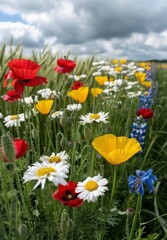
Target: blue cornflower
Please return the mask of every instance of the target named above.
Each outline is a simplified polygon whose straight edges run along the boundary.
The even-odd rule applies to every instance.
[[[157,181],[157,176],[152,174],[153,170],[151,169],[147,170],[149,171],[144,171],[136,170],[136,175],[138,176],[134,176],[130,175],[128,179],[128,185],[130,189],[130,192],[134,192],[138,193],[143,196],[144,194],[144,184],[147,185],[149,193],[152,193],[154,188],[154,182]]]

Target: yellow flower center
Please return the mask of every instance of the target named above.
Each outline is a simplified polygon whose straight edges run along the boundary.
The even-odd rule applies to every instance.
[[[49,173],[56,172],[56,169],[52,167],[45,167],[38,169],[36,172],[37,176],[41,177],[47,174],[48,175],[49,175],[51,174]]]
[[[89,117],[90,120],[95,120],[100,118],[100,115],[98,114],[91,114]]]
[[[17,115],[11,115],[10,118],[10,120],[18,120],[20,117]]]
[[[98,187],[98,183],[95,181],[91,180],[89,181],[84,185],[85,189],[89,191],[93,191],[97,189]]]
[[[53,156],[49,158],[49,162],[51,163],[56,162],[57,163],[61,162],[61,158],[58,156]]]

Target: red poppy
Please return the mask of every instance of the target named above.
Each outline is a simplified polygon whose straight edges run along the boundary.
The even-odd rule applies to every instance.
[[[13,142],[14,150],[15,148],[16,159],[23,157],[28,149],[28,145],[26,141],[22,139],[14,139]]]
[[[22,94],[18,93],[17,93],[13,90],[9,90],[11,91],[7,91],[6,95],[2,96],[2,99],[8,102],[13,102],[21,98],[22,98]]]
[[[75,81],[71,87],[72,90],[76,90],[79,89],[79,88],[84,86],[84,84],[82,82],[78,81],[76,81],[76,83]]]
[[[145,119],[149,119],[153,117],[153,112],[148,108],[140,108],[138,112],[137,111],[137,116],[141,116]]]
[[[22,139],[13,139],[12,142],[15,152],[15,158],[18,159],[24,156],[25,154],[28,149],[28,145],[26,141]],[[2,155],[3,160],[6,162],[10,162],[10,160],[6,157],[2,147],[0,147],[0,152]]]
[[[60,185],[59,186],[57,190],[52,194],[52,197],[56,200],[57,200],[66,205],[70,207],[78,207],[82,205],[83,201],[83,200],[78,198],[78,194],[75,191],[76,186],[77,188],[77,182],[75,182],[69,181],[67,185],[66,186]]]
[[[14,88],[16,93],[18,93],[22,94],[24,90],[24,86],[37,86],[43,83],[47,83],[47,79],[43,77],[37,76],[36,75],[39,70],[41,66],[38,64],[30,60],[24,59],[14,59],[9,62],[8,65],[10,69],[5,75],[4,77],[5,79],[3,86],[4,87],[8,86],[7,85],[7,81],[10,79],[14,79],[12,81],[12,85]]]
[[[58,59],[57,61],[57,65],[54,69],[55,72],[62,73],[69,73],[73,71],[76,66],[76,63],[74,61],[66,59]]]

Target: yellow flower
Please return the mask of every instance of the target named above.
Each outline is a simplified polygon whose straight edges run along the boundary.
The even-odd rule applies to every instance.
[[[140,83],[144,82],[146,78],[146,73],[141,72],[137,72],[136,71],[135,76]]]
[[[145,62],[140,62],[139,65],[140,67],[144,68],[146,64]]]
[[[152,82],[148,81],[144,81],[143,83],[142,81],[142,85],[148,88],[150,88],[152,86]]]
[[[120,64],[126,64],[127,60],[125,59],[120,59]]]
[[[140,62],[139,65],[141,67],[147,69],[145,70],[150,70],[151,68],[149,64],[151,63],[147,62]]]
[[[124,80],[128,80],[129,78],[130,77],[126,76],[125,75]]]
[[[114,59],[113,61],[112,59],[112,64],[115,64],[113,65],[118,64],[119,60],[118,59]]]
[[[122,71],[122,67],[116,67],[113,69],[117,72],[121,72]]]
[[[132,138],[122,137],[116,137],[115,135],[109,134],[107,134],[96,138],[95,138],[93,142],[92,143],[93,147],[110,163],[114,165],[118,165],[126,161],[142,149],[139,143],[136,139]]]
[[[105,82],[108,82],[108,77],[106,76],[96,76],[95,79],[95,81],[99,83],[100,85],[104,85]]]
[[[50,111],[53,104],[53,100],[49,100],[45,99],[46,100],[42,100],[38,101],[38,102],[35,106],[38,111],[42,114],[48,114]]]
[[[149,71],[151,70],[151,66],[147,65],[146,67],[145,65],[145,69]]]
[[[95,97],[96,97],[102,93],[104,91],[100,88],[91,88],[91,94]]]
[[[79,89],[75,90],[73,90],[67,93],[68,97],[69,96],[80,103],[82,103],[86,101],[88,95],[89,89],[89,87],[80,87]]]

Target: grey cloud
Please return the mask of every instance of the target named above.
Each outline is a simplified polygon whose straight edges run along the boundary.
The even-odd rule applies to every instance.
[[[166,29],[167,23],[167,18],[161,16],[165,16],[166,12],[167,3],[163,2],[161,3],[153,0],[152,2],[147,0],[142,2],[137,0],[121,1],[119,0],[102,2],[101,0],[94,0],[90,1],[86,0],[76,1],[77,0],[69,2],[73,3],[75,17],[65,16],[62,10],[62,16],[57,15],[56,12],[61,9],[61,4],[54,6],[54,9],[50,10],[50,16],[52,16],[52,22],[50,22],[49,26],[39,22],[33,24],[37,24],[41,31],[43,32],[44,36],[56,36],[59,43],[69,44],[84,43],[88,41],[100,39],[104,39],[108,40],[114,37],[123,38],[130,36],[133,32],[140,33],[156,32],[160,32]]]

